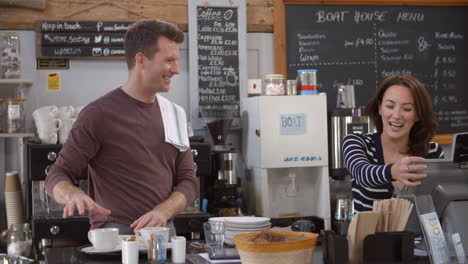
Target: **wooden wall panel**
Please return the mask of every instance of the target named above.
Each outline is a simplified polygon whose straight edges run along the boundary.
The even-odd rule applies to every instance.
[[[155,18],[177,23],[183,31],[188,31],[188,8],[187,4],[189,0],[135,0],[131,1],[127,0],[99,1],[81,0],[48,0],[46,9],[42,10],[28,8],[8,7],[0,7],[0,29],[4,30],[35,29],[37,22],[43,20],[102,20],[131,21],[146,18]],[[247,0],[247,18],[248,32],[273,32],[273,0]]]

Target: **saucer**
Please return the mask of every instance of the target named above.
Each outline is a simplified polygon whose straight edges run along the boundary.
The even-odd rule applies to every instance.
[[[81,251],[87,254],[105,254],[119,252],[121,251],[121,246],[119,243],[114,249],[108,250],[101,250],[97,249],[92,246],[85,247],[81,248]]]

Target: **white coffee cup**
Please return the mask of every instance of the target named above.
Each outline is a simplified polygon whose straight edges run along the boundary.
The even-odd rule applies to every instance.
[[[57,132],[62,125],[61,120],[57,118],[58,112],[58,107],[51,105],[53,106],[45,106],[37,109],[32,113],[36,126],[39,138],[40,138],[42,143],[49,144],[56,144],[58,137]]]
[[[49,133],[45,132],[38,132],[38,135],[40,139],[42,144],[57,144],[58,140],[58,136],[56,132]]]
[[[40,139],[43,144],[57,144],[58,135],[57,132],[62,126],[62,121],[59,119],[51,119],[47,120],[41,121],[36,121],[37,132]]]
[[[120,243],[122,243],[122,263],[125,264],[138,264],[139,252],[139,245],[138,241],[130,241],[124,240]]]
[[[99,229],[94,229],[89,231],[88,234],[88,238],[91,243],[92,243],[94,248],[98,250],[111,250],[115,248],[118,244],[118,236],[119,232],[117,228],[97,228]]]
[[[157,239],[157,235],[161,235],[164,239],[166,245],[166,249],[169,245],[169,228],[167,227],[144,227],[137,232],[140,237],[141,235],[141,241],[142,239],[146,249],[147,247],[148,249],[148,241],[151,240],[151,235],[154,234],[154,235]]]
[[[62,107],[58,107],[57,116],[57,118],[62,119],[62,120],[67,118],[71,118],[75,117],[75,108],[72,106],[60,106]]]
[[[171,255],[172,253],[172,262],[175,263],[185,263],[186,255],[186,238],[182,236],[176,236],[171,239],[172,250]]]
[[[86,105],[81,105],[83,106],[79,106],[75,107],[75,116],[74,116],[75,118],[78,117],[79,113],[84,109]]]
[[[34,111],[33,111],[32,115],[35,117],[49,118],[50,117],[56,118],[58,113],[58,107],[53,105],[49,105],[51,106],[46,106],[39,108]]]
[[[77,120],[74,118],[67,118],[60,120],[62,121],[62,125],[59,130],[58,135],[59,133],[59,143],[64,145],[68,137],[69,133],[72,128],[74,123]]]

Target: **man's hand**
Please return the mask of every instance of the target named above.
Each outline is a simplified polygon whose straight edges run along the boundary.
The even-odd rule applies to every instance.
[[[68,200],[63,211],[63,218],[67,218],[73,216],[76,210],[78,211],[79,215],[83,215],[86,210],[94,212],[105,215],[110,215],[111,211],[103,207],[98,204],[92,199],[87,195],[81,191],[81,193],[77,192],[70,195]]]
[[[170,218],[170,215],[166,212],[160,208],[156,207],[133,222],[129,227],[134,228],[135,232],[142,228],[147,227],[162,226],[166,226],[167,222]]]
[[[63,181],[56,184],[53,191],[54,193],[54,197],[58,203],[65,204],[63,212],[63,218],[67,218],[73,216],[76,209],[80,215],[84,214],[86,210],[94,212],[105,215],[110,215],[111,211],[99,205],[79,188],[75,186],[71,183],[66,181]]]
[[[178,192],[173,192],[168,199],[163,202],[150,211],[139,218],[130,225],[131,228],[134,228],[134,231],[138,231],[140,229],[144,227],[162,226],[166,226],[169,219],[170,219],[176,215],[186,207],[186,201],[185,197],[182,193]]]

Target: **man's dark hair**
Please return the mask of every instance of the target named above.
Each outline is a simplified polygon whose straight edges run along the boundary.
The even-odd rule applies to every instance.
[[[174,24],[159,20],[151,20],[141,20],[136,22],[130,26],[125,35],[124,40],[125,55],[126,57],[128,69],[131,70],[135,64],[135,55],[139,52],[143,53],[147,58],[151,59],[158,50],[158,41],[159,37],[163,36],[179,44],[183,42],[184,38],[183,32]]]

